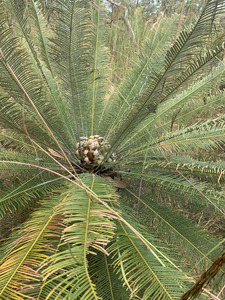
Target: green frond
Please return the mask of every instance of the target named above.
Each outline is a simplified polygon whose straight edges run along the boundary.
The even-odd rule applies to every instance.
[[[213,176],[217,182],[224,181],[224,176],[225,164],[223,161],[219,161],[213,162],[214,161],[207,162],[194,159],[186,156],[181,156],[177,155],[175,156],[170,156],[170,161],[168,162],[164,160],[164,157],[157,157],[158,161],[153,159],[148,161],[148,163],[145,168],[146,170],[150,169],[154,169],[163,171],[167,172],[167,170],[173,171],[178,170],[185,174],[189,174],[191,173],[193,177],[204,178],[206,181],[208,177],[211,181]]]
[[[92,42],[93,47],[92,52],[93,61],[91,62],[92,70],[90,71],[91,75],[89,79],[90,81],[90,87],[93,87],[90,89],[89,98],[92,100],[88,103],[91,108],[89,119],[91,119],[91,124],[87,127],[91,128],[91,133],[90,131],[87,133],[92,135],[100,132],[103,136],[103,132],[99,131],[99,127],[100,121],[103,117],[105,102],[107,82],[107,77],[109,77],[109,72],[106,67],[109,62],[108,52],[105,46],[103,46],[105,42],[107,33],[105,29],[104,18],[104,9],[100,0],[97,0],[91,7],[92,29],[93,33]],[[110,87],[110,84],[107,85]]]
[[[141,221],[145,223],[147,222],[161,240],[166,241],[171,247],[175,247],[179,253],[190,267],[189,275],[195,276],[194,272],[202,273],[211,265],[215,258],[219,256],[223,251],[223,242],[225,241],[215,237],[210,233],[195,224],[183,216],[179,211],[177,205],[173,208],[165,204],[163,206],[157,203],[157,195],[152,195],[148,198],[146,196],[141,196],[140,200],[141,204],[139,213]],[[122,196],[129,201],[130,205],[136,205],[138,198],[132,190],[128,189],[121,191]],[[214,283],[214,288],[216,288],[221,280],[220,275]],[[221,275],[225,272],[222,269]]]
[[[164,175],[173,173],[176,174],[178,170],[187,176],[191,174],[191,177],[203,181],[210,183],[217,183],[217,189],[221,186],[224,180],[224,171],[225,165],[223,161],[219,160],[215,162],[211,161],[202,161],[194,159],[188,156],[174,155],[169,155],[169,157],[164,156],[159,154],[160,155],[152,155],[147,157],[147,162],[144,171],[147,175],[154,172],[164,174]],[[142,160],[140,157],[139,159],[129,160],[123,162],[123,166],[124,170],[129,169],[130,171],[133,170],[137,172],[137,170],[141,171],[140,166]],[[130,167],[132,163],[132,168]]]
[[[225,204],[225,199],[222,191],[218,191],[214,189],[210,189],[210,188],[206,183],[196,179],[190,177],[190,182],[180,176],[176,173],[165,174],[154,171],[155,172],[150,172],[142,175],[144,181],[148,182],[148,186],[154,189],[156,186],[159,191],[161,190],[167,193],[175,196],[177,195],[180,200],[179,195],[184,195],[185,201],[189,200],[192,204],[196,202],[203,207],[210,207],[214,212],[214,209],[218,210],[218,208],[224,210]],[[125,174],[124,175],[128,178],[140,179],[141,171],[138,173],[134,173],[130,172]]]
[[[33,203],[37,203],[45,195],[47,195],[56,188],[60,186],[63,186],[63,182],[62,178],[53,176],[55,177],[49,178],[48,173],[40,172],[36,171],[33,175],[30,174],[30,179],[24,179],[22,184],[20,180],[19,182],[15,182],[10,188],[7,186],[1,190],[0,205],[0,217],[5,216],[10,213],[15,212],[19,208],[29,206]]]
[[[159,103],[166,101],[168,96],[175,92],[208,62],[212,60],[216,56],[223,51],[223,46],[220,45],[211,51],[207,51],[205,55],[199,55],[194,62],[189,64],[189,66],[184,65],[183,73],[179,77],[174,84],[174,73],[177,73],[177,67],[180,71],[180,64],[179,59],[187,55],[187,51],[190,52],[193,47],[195,48],[195,44],[192,44],[192,37],[194,36],[201,39],[202,33],[204,30],[204,38],[210,33],[206,30],[208,25],[209,20],[212,16],[212,11],[217,7],[222,9],[223,5],[222,1],[208,1],[203,12],[198,21],[195,27],[191,30],[189,34],[183,35],[181,34],[180,40],[182,41],[178,48],[175,42],[175,48],[173,55],[169,55],[171,59],[168,64],[166,63],[159,72],[152,75],[152,78],[147,81],[145,90],[135,98],[135,102],[128,108],[120,118],[121,122],[114,128],[114,132],[116,132],[115,139],[116,141],[114,147],[115,147],[123,140],[125,135],[126,135],[136,128],[136,126],[148,116],[151,111],[155,112],[155,110]],[[171,83],[170,76],[173,78]]]
[[[36,288],[41,285],[42,277],[38,270],[38,266],[42,261],[55,252],[55,243],[60,239],[60,233],[63,229],[61,222],[62,216],[56,214],[54,210],[55,207],[59,201],[59,195],[52,194],[50,198],[45,199],[41,208],[39,211],[35,212],[30,221],[28,221],[18,232],[14,232],[18,238],[7,246],[5,255],[2,259],[0,268],[1,270],[0,297],[6,299],[31,299],[37,293]]]
[[[1,3],[2,16],[1,20],[2,24],[0,33],[1,37],[1,42],[0,46],[1,50],[1,61],[0,68],[2,75],[0,81],[4,89],[12,100],[20,105],[20,123],[23,120],[22,115],[24,109],[25,122],[26,124],[26,117],[32,115],[32,120],[37,122],[38,124],[37,128],[47,131],[45,126],[37,114],[37,109],[39,113],[48,117],[48,124],[54,132],[57,127],[58,135],[61,130],[56,121],[59,117],[59,113],[56,108],[54,112],[51,106],[54,106],[54,99],[57,99],[55,91],[52,95],[52,91],[57,90],[54,79],[46,76],[45,73],[47,72],[38,57],[33,45],[30,35],[30,29],[26,16],[24,2],[19,5],[18,1],[12,1],[14,0]],[[25,43],[18,38],[14,38],[10,25],[7,26],[8,19],[6,13],[6,9],[11,7],[10,11],[15,12],[18,23],[25,39]],[[64,139],[66,139],[66,131],[64,131]],[[28,132],[31,129],[27,126]]]
[[[98,252],[96,256],[90,257],[89,262],[89,268],[91,276],[95,278],[95,283],[97,292],[99,296],[103,299],[108,300],[112,300],[121,299],[126,300],[130,299],[129,297],[129,293],[124,286],[123,286],[118,274],[115,271],[113,267],[113,261],[112,257],[105,254],[106,253]]]
[[[167,246],[157,241],[153,234],[149,233],[146,227],[138,226],[137,220],[128,216],[123,216],[131,225],[134,221],[138,231],[142,233],[143,237],[147,239],[149,244],[150,250],[138,239],[131,233],[129,229],[120,222],[118,222],[117,229],[117,237],[110,248],[116,259],[114,263],[118,273],[119,271],[121,279],[122,279],[133,297],[136,295],[142,299],[179,299],[182,292],[185,288],[185,281],[187,281],[182,270],[177,267],[174,258],[169,258],[167,251]]]
[[[162,152],[167,156],[174,151],[177,153],[181,152],[181,153],[193,147],[198,147],[204,149],[216,149],[220,148],[225,139],[224,128],[224,117],[223,115],[211,120],[210,119],[204,122],[185,127],[172,132],[168,132],[158,137],[154,138],[152,137],[149,144],[146,135],[144,143],[143,139],[141,144],[138,143],[138,148],[133,147],[131,152],[124,149],[121,152],[121,160],[126,160],[127,156],[132,157],[144,156],[147,149],[154,155],[154,154]]]
[[[196,73],[206,64],[223,51],[223,47],[221,44],[217,51],[212,53],[208,52],[206,56],[201,56],[191,65],[187,69],[184,73],[182,77],[173,84],[167,83],[167,85],[172,88],[167,90],[169,91],[164,91],[164,84],[166,84],[166,80],[160,90],[165,92],[161,94],[159,90],[157,95],[152,94],[149,99],[145,95],[141,95],[138,97],[136,105],[132,105],[133,112],[130,112],[135,116],[137,113],[137,117],[134,118],[135,122],[130,123],[125,130],[126,135],[133,132],[131,131],[136,131],[136,128],[140,123],[144,128],[147,126],[141,124],[141,123],[146,121],[144,120],[150,116],[151,120],[148,124],[152,125],[153,121],[154,123],[158,117],[157,115],[154,119],[154,114],[152,117],[152,112],[155,112],[157,106],[159,105],[159,102],[162,103],[169,101],[168,103],[169,109],[173,108],[172,100],[170,104],[170,96],[174,97],[174,93],[179,91],[179,90],[184,83],[188,83],[187,81],[192,78],[193,75],[197,75]],[[155,102],[155,99],[158,99],[158,103],[146,106],[148,101],[151,101],[151,97]],[[212,74],[211,76],[211,80],[207,81],[207,85],[212,84],[215,78]],[[178,103],[180,104],[188,98],[182,98],[182,94],[181,97],[179,95]],[[218,73],[218,77],[224,73],[224,67],[222,64],[222,67]],[[127,119],[132,119],[128,113]],[[156,107],[153,110],[152,105]],[[200,92],[200,85],[198,85],[199,90]],[[162,115],[160,112],[159,116],[162,117]],[[116,131],[121,129],[115,128]],[[146,95],[148,91],[146,89]],[[141,102],[143,104],[141,107]]]
[[[113,219],[118,218],[101,204],[89,195],[86,190],[82,190],[74,186],[70,186],[63,196],[64,200],[57,208],[57,214],[63,214],[65,227],[59,249],[55,255],[51,257],[49,266],[42,271],[45,276],[45,283],[42,291],[40,297],[47,299],[59,299],[65,297],[76,299],[80,297],[84,299],[99,299],[95,285],[89,273],[88,266],[88,255],[95,255],[97,250],[107,254],[107,250],[105,248],[114,235],[115,227]],[[103,179],[89,175],[84,175],[81,180],[89,189],[103,201],[109,204],[117,202],[112,187]],[[68,286],[72,287],[69,292]]]
[[[212,120],[209,120],[199,125],[197,124],[185,128],[177,131],[173,133],[165,135],[161,140],[159,144],[154,146],[154,145],[150,146],[150,150],[157,149],[163,149],[161,150],[167,149],[167,145],[173,147],[174,146],[179,152],[179,149],[184,150],[188,148],[194,147],[198,147],[204,149],[215,149],[221,147],[221,143],[223,143],[225,138],[224,131],[224,116],[216,118]],[[165,149],[164,147],[165,144]]]
[[[184,256],[189,258],[189,263],[193,265],[198,263],[198,267],[200,272],[205,268],[204,263],[207,267],[212,263],[213,259],[222,251],[222,245],[219,245],[221,241],[220,239],[217,239],[211,234],[199,227],[198,227],[189,220],[179,213],[174,209],[169,206],[162,206],[152,199],[145,198],[147,196],[142,196],[140,200],[142,204],[142,209],[147,210],[143,215],[144,218],[149,218],[149,222],[152,216],[153,218],[151,224],[155,229],[158,235],[164,240],[171,244],[172,243],[182,251]],[[131,190],[127,189],[128,190],[122,191],[122,195],[131,199],[133,203],[136,203],[137,197]],[[154,223],[157,220],[158,227],[154,227]],[[211,250],[218,244],[218,246],[211,253]],[[199,259],[201,259],[201,264],[199,263]]]
[[[21,149],[20,148],[13,151],[11,150],[3,150],[0,154],[0,169],[4,174],[8,174],[9,176],[20,177],[21,180],[28,178],[44,170],[48,172],[49,171],[60,172],[64,169],[56,163],[49,159],[47,155],[38,149],[35,149],[35,153],[32,147],[30,153],[25,151],[28,150],[23,148]],[[13,147],[13,144],[8,144],[7,147]],[[51,172],[49,172],[47,176],[51,177]],[[18,153],[20,150],[23,150]]]
[[[193,118],[206,110],[208,111],[211,108],[215,109],[215,105],[219,105],[223,106],[225,101],[223,93],[218,93],[217,95],[209,97],[205,100],[205,104],[202,99],[206,96],[202,93],[211,88],[215,82],[221,80],[224,73],[224,66],[222,63],[218,68],[214,69],[211,73],[202,79],[193,84],[183,92],[177,94],[176,96],[172,95],[167,101],[163,103],[158,106],[156,114],[152,114],[138,126],[132,134],[127,136],[121,144],[120,147],[122,151],[123,148],[127,149],[126,145],[130,147],[133,145],[132,148],[136,144],[141,144],[146,141],[150,131],[154,137],[154,135],[160,136],[159,135],[168,131],[172,131],[174,123],[178,126],[184,125],[185,120],[190,120],[190,115],[192,119]],[[155,127],[152,126],[155,124]]]
[[[71,129],[73,139],[78,140],[80,135],[87,135],[87,124],[88,116],[87,112],[88,106],[87,79],[91,67],[87,67],[90,65],[89,59],[91,45],[90,41],[91,35],[91,29],[89,23],[89,15],[86,8],[87,4],[87,1],[79,1],[71,0],[69,1],[56,1],[57,11],[60,17],[56,19],[52,27],[54,33],[51,39],[50,49],[53,71],[59,83],[60,90],[62,90],[64,99],[65,111],[68,115],[69,125]]]
[[[122,115],[133,103],[138,95],[139,97],[140,92],[144,90],[146,85],[146,78],[147,80],[151,79],[151,74],[161,70],[164,61],[164,57],[169,48],[168,44],[170,43],[175,33],[176,27],[177,15],[171,19],[162,18],[161,22],[149,38],[141,48],[141,53],[135,57],[135,62],[133,62],[130,72],[127,75],[124,82],[119,86],[119,90],[115,89],[111,96],[107,102],[104,116],[101,121],[103,122],[102,126],[101,126],[104,131],[107,127],[107,132],[105,131],[109,137]],[[108,129],[108,124],[110,125]]]
[[[46,13],[46,8],[40,3],[36,1],[30,1],[26,9],[30,11],[27,14],[28,22],[30,25],[30,30],[32,34],[32,40],[36,51],[38,56],[39,56],[41,61],[44,61],[47,68],[52,73],[51,65],[49,57],[49,43],[48,38],[50,35],[50,28],[47,28],[47,23],[45,17]]]
[[[0,199],[0,215],[3,216],[15,211],[20,207],[24,207],[38,201],[42,197],[58,187],[64,184],[64,179],[46,171],[49,170],[53,170],[56,172],[62,172],[62,168],[47,157],[46,154],[40,153],[37,149],[36,154],[32,153],[26,153],[26,151],[20,152],[9,150],[2,150],[0,154],[0,171],[3,176],[8,178],[11,183],[10,188],[7,184],[7,180],[5,180],[6,183],[2,191]],[[44,165],[46,170],[39,169]]]
[[[171,62],[173,62],[173,66],[176,70],[178,65],[182,62],[182,64],[185,68],[185,63],[187,64],[197,53],[191,53],[191,49],[195,48],[196,49],[201,49],[204,44],[205,48],[207,45],[207,38],[211,35],[213,30],[212,23],[216,15],[222,13],[224,9],[224,5],[223,1],[208,0],[205,5],[201,13],[201,14],[196,23],[190,31],[183,31],[178,38],[169,52],[167,53],[166,62],[168,66],[171,66]],[[178,74],[176,78],[180,75]]]
[[[161,118],[157,125],[157,128],[153,129],[155,134],[160,134],[161,132],[172,131],[176,130],[176,127],[179,128],[183,127],[187,122],[190,122],[190,116],[194,123],[199,119],[199,120],[206,115],[213,117],[213,111],[220,111],[224,105],[225,99],[224,93],[219,92],[215,95],[211,95],[207,97],[203,94],[197,95],[184,104],[173,109],[170,111],[165,113],[164,118],[166,118],[170,121],[163,122]],[[162,121],[161,125],[160,121]]]

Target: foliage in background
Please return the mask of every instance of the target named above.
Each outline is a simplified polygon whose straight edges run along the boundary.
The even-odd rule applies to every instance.
[[[178,299],[189,289],[200,274],[206,271],[223,252],[224,244],[223,228],[218,228],[215,236],[205,222],[213,218],[223,225],[225,212],[224,182],[225,166],[223,156],[211,157],[212,151],[223,151],[225,138],[223,106],[225,101],[224,91],[219,89],[224,79],[224,28],[220,26],[221,14],[225,11],[224,0],[208,0],[188,26],[179,28],[180,34],[175,40],[180,14],[171,16],[169,12],[161,15],[147,30],[145,20],[139,17],[145,13],[144,8],[138,7],[134,9],[134,18],[130,20],[137,38],[136,45],[131,44],[128,34],[120,35],[119,29],[112,25],[111,32],[107,26],[109,14],[105,2],[97,1],[59,0],[47,1],[0,0],[0,115],[1,141],[0,164],[2,177],[0,205],[1,223],[12,221],[13,233],[2,241],[0,276],[0,299]],[[205,288],[199,299],[206,299],[213,296],[223,299],[224,271],[221,264],[208,278],[211,284]],[[192,211],[197,212],[196,223],[185,217]],[[110,70],[117,73],[118,63],[124,66],[116,79]],[[22,210],[24,215],[16,228],[15,220]],[[199,226],[202,219],[205,226]],[[115,45],[110,42],[115,38]]]

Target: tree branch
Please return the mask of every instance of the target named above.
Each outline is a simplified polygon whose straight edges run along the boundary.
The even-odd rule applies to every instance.
[[[133,44],[137,43],[136,42],[135,35],[129,20],[128,15],[128,11],[127,7],[126,7],[121,4],[117,3],[112,0],[106,0],[110,3],[123,9],[124,9],[125,15],[124,13],[124,17],[123,19],[130,34],[130,38]]]

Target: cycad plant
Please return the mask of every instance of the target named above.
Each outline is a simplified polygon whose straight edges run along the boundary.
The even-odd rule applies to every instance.
[[[210,220],[214,218],[224,222],[225,198],[223,192],[224,172],[225,165],[220,154],[225,138],[223,107],[225,100],[224,92],[209,92],[223,80],[225,69],[222,59],[224,48],[221,38],[222,31],[217,22],[218,14],[224,12],[224,0],[207,0],[196,23],[180,33],[179,37],[175,40],[178,18],[162,19],[152,31],[123,82],[116,86],[109,82],[110,67],[109,50],[106,44],[105,7],[102,1],[56,0],[50,16],[44,1],[10,0],[0,0],[0,115],[1,143],[0,164],[2,177],[0,207],[2,225],[11,220],[16,228],[2,242],[0,274],[0,299],[10,300],[23,299],[178,299],[191,287],[198,275],[207,270],[222,252],[224,240],[214,236],[185,217],[181,210],[201,212],[201,218]],[[207,273],[208,280],[216,275],[210,286],[205,287],[199,300],[219,293],[220,283],[218,270],[221,263],[215,272]],[[13,218],[18,214],[22,216],[21,224],[15,224]],[[209,159],[214,150],[218,155],[217,159]],[[221,291],[217,299],[223,299]]]

